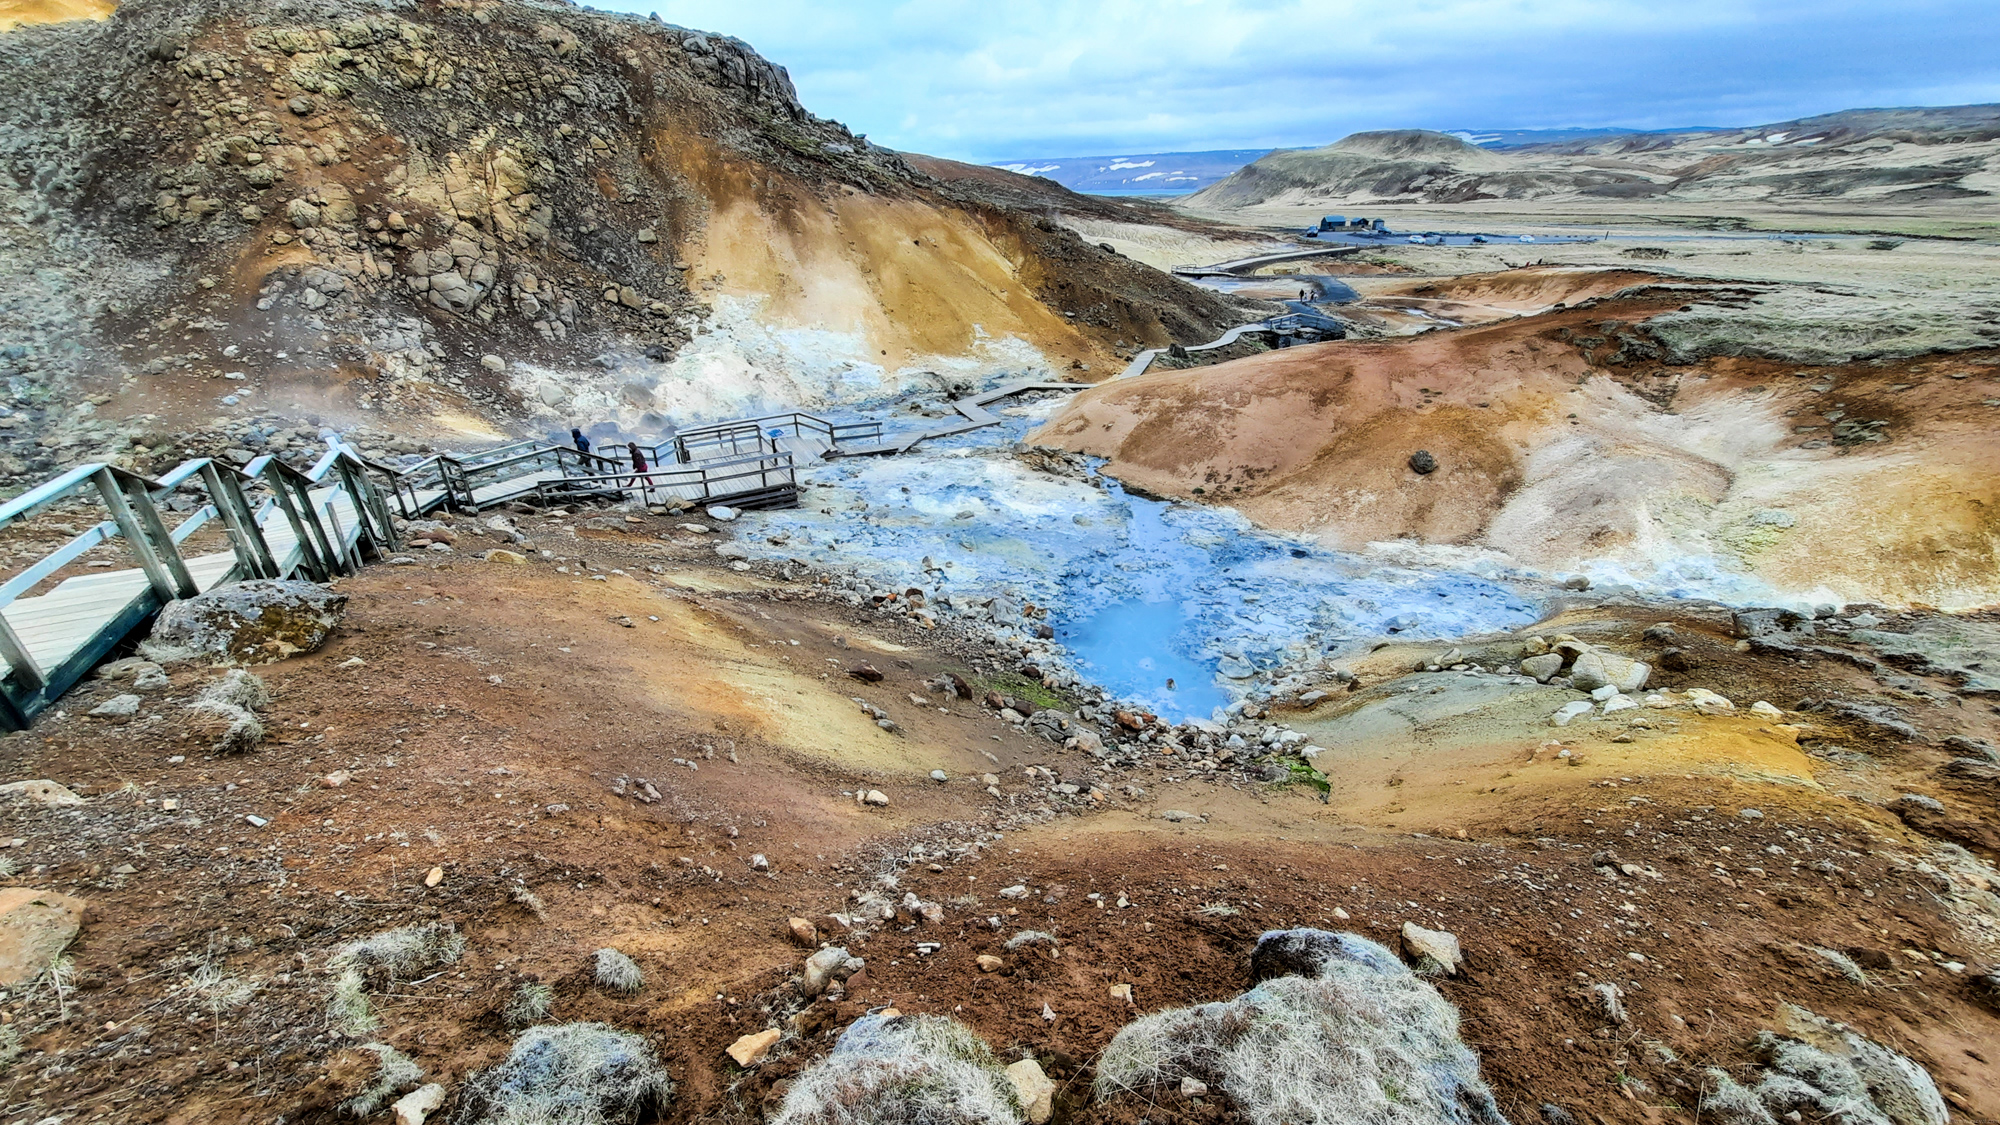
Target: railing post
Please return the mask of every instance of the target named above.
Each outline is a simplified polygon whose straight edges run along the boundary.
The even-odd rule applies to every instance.
[[[2,612],[0,612],[0,656],[5,658],[13,673],[31,687],[38,690],[47,684],[46,673],[21,642]]]
[[[224,521],[240,564],[246,574],[254,578],[275,577],[277,568],[238,484],[233,475],[224,476],[212,461],[202,467],[201,474],[213,504]]]
[[[317,526],[316,519],[313,527],[309,527],[300,512],[289,482],[274,462],[264,469],[264,480],[273,489],[274,499],[292,527],[301,550],[303,564],[315,580],[326,581],[333,575],[315,543],[313,533]],[[278,577],[286,577],[281,572]]]
[[[141,494],[137,499],[150,520],[143,517],[117,475],[107,468],[98,470],[94,477],[100,495],[147,575],[149,582],[163,603],[194,595],[197,591],[170,538],[162,527],[148,497]],[[159,547],[163,541],[166,546],[165,557]],[[153,535],[155,527],[159,530],[157,540]]]

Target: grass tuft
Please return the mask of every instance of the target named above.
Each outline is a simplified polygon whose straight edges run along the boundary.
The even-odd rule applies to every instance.
[[[793,1083],[771,1125],[1021,1125],[1022,1118],[1011,1082],[988,1046],[968,1028],[948,1018],[935,1016],[884,1016],[870,1014],[855,1021],[839,1038],[830,1056],[802,1073]]]
[[[600,985],[621,993],[636,993],[643,987],[644,977],[640,966],[628,956],[613,948],[602,948],[594,953],[594,976]]]
[[[523,1027],[537,1023],[547,1018],[552,1010],[554,995],[552,988],[545,983],[530,982],[520,985],[502,1013],[509,1026]]]
[[[674,1087],[651,1045],[641,1036],[594,1022],[537,1026],[520,1033],[504,1062],[472,1076],[462,1090],[463,1106],[454,1121],[460,1125],[624,1125],[647,1115],[663,1115]]]
[[[361,1049],[374,1052],[378,1057],[378,1068],[373,1080],[364,1090],[338,1106],[341,1112],[360,1118],[370,1117],[382,1109],[401,1094],[416,1087],[424,1077],[424,1070],[411,1059],[393,1047],[382,1043],[366,1043]]]

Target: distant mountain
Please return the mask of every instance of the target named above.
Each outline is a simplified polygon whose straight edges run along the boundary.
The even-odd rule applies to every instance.
[[[989,166],[1017,173],[1046,177],[1078,193],[1105,195],[1183,195],[1205,188],[1272,151],[1267,148],[1239,150],[1021,159],[991,162]]]
[[[1585,142],[1614,137],[1657,134],[1676,134],[1728,131],[1720,127],[1685,127],[1665,130],[1636,130],[1612,128],[1577,128],[1512,130],[1500,129],[1451,129],[1444,132],[1470,144],[1489,149],[1503,149],[1552,144]]]
[[[1482,200],[1641,199],[1665,197],[1683,201],[1873,204],[1910,204],[1989,197],[2000,175],[2000,105],[1854,110],[1744,129],[1598,135],[1503,146],[1468,143],[1464,136],[1417,129],[1358,133],[1321,149],[1274,151],[1190,197],[1194,205],[1230,208],[1272,203],[1350,206],[1389,203],[1450,204]]]

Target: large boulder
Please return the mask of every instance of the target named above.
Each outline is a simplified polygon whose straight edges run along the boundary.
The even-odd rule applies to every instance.
[[[1642,662],[1599,650],[1591,650],[1578,655],[1571,669],[1571,685],[1578,690],[1588,692],[1607,685],[1616,687],[1620,692],[1629,693],[1642,689],[1650,675],[1650,667]]]
[[[1102,1051],[1093,1088],[1100,1103],[1123,1097],[1134,1110],[1159,1103],[1161,1090],[1188,1088],[1187,1079],[1227,1095],[1243,1120],[1258,1122],[1313,1122],[1317,1125],[1507,1125],[1479,1071],[1478,1059],[1460,1038],[1458,1013],[1436,989],[1401,963],[1389,950],[1360,936],[1298,930],[1266,935],[1252,961],[1259,972],[1274,973],[1233,1000],[1158,1011],[1127,1024]]]
[[[159,660],[207,660],[216,664],[248,664],[267,663],[321,648],[340,621],[348,600],[347,596],[311,582],[280,580],[257,580],[219,587],[190,599],[171,602],[160,612],[144,650]]]
[[[86,905],[84,901],[57,892],[21,887],[0,888],[0,987],[10,987],[36,978],[66,949],[79,930]]]

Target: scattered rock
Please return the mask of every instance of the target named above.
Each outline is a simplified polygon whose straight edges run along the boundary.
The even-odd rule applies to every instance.
[[[33,980],[66,949],[80,928],[86,907],[85,901],[52,891],[21,887],[0,888],[0,986],[7,988]]]
[[[1447,932],[1427,929],[1407,921],[1402,928],[1402,937],[1405,953],[1421,967],[1434,964],[1438,970],[1450,975],[1457,975],[1464,961],[1458,938]]]
[[[1044,1073],[1038,1062],[1032,1059],[1025,1059],[1005,1067],[1006,1076],[1012,1084],[1029,1125],[1042,1125],[1052,1116],[1055,1085]]]
[[[767,1029],[740,1037],[726,1049],[726,1053],[734,1060],[739,1067],[748,1068],[762,1061],[782,1035],[778,1029]]]
[[[890,798],[880,790],[868,790],[862,798],[864,804],[879,807],[884,807],[890,804]]]
[[[787,933],[793,941],[808,948],[815,946],[819,940],[818,928],[806,918],[793,917],[787,921]]]
[[[739,510],[729,507],[716,504],[705,509],[706,514],[711,518],[724,522],[729,522],[738,518]]]
[[[403,1096],[391,1106],[397,1125],[424,1125],[426,1118],[443,1104],[446,1094],[445,1086],[430,1082]]]
[[[1006,966],[1003,958],[989,954],[980,954],[975,959],[976,965],[983,974],[997,972]]]
[[[1180,1085],[1180,1091],[1183,1097],[1196,1098],[1206,1096],[1209,1088],[1206,1083],[1191,1076],[1183,1076]]]
[[[801,994],[807,997],[815,997],[823,993],[831,982],[836,980],[845,981],[866,966],[863,959],[852,957],[845,947],[831,947],[819,951],[807,958],[802,969],[800,988]]]
[[[19,796],[43,805],[58,807],[65,806],[79,806],[85,803],[82,797],[59,783],[44,779],[15,782],[0,785],[0,797]]]
[[[1659,659],[1659,666],[1667,671],[1686,672],[1694,670],[1698,665],[1697,659],[1683,649],[1676,647],[1669,647],[1662,652]]]
[[[1553,726],[1567,726],[1572,720],[1593,710],[1593,706],[1591,702],[1578,700],[1566,704],[1553,713],[1550,720]]]
[[[884,674],[870,663],[861,663],[849,669],[848,674],[853,678],[869,683],[881,682],[884,678]]]
[[[1544,653],[1523,659],[1519,666],[1523,674],[1531,676],[1539,682],[1545,683],[1561,671],[1564,661],[1562,655],[1557,653]]]
[[[487,551],[484,556],[485,561],[493,563],[511,565],[524,565],[529,561],[525,555],[511,550],[496,548]]]
[[[121,694],[92,708],[88,713],[91,717],[110,718],[128,718],[137,714],[142,701],[137,694]]]
[[[1436,471],[1439,465],[1433,454],[1426,450],[1418,450],[1409,457],[1408,464],[1413,471],[1421,475],[1428,475]]]

